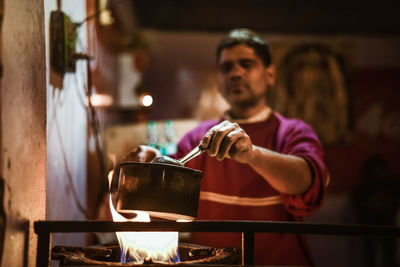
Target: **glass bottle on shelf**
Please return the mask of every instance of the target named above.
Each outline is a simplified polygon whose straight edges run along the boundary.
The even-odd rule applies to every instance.
[[[164,151],[165,155],[169,155],[174,154],[177,150],[177,140],[172,120],[167,120],[165,123],[165,132],[166,144],[164,148],[165,152]]]
[[[158,143],[158,135],[156,125],[157,124],[153,121],[149,121],[147,127],[148,134],[147,139],[147,145],[148,145],[157,149],[161,148],[160,147],[160,145]]]

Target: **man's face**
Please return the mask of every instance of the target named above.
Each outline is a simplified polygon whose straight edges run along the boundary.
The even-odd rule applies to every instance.
[[[222,51],[218,63],[217,79],[219,90],[227,101],[231,105],[232,109],[239,108],[241,109],[254,107],[261,104],[266,106],[266,96],[267,88],[273,85],[275,78],[275,73],[272,66],[265,67],[262,60],[257,56],[252,48],[244,44],[240,44],[233,47],[224,49]]]

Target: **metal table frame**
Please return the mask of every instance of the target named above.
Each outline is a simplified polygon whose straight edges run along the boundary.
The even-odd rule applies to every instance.
[[[38,236],[37,247],[37,254],[36,267],[50,266],[50,257],[51,233],[103,232],[140,231],[166,231],[189,232],[234,232],[242,234],[242,265],[254,265],[254,233],[277,233],[300,234],[325,235],[342,236],[354,236],[374,238],[400,238],[400,227],[364,225],[351,225],[321,224],[297,222],[244,221],[204,221],[182,222],[165,221],[143,222],[123,222],[101,221],[38,221],[33,223],[35,232]]]

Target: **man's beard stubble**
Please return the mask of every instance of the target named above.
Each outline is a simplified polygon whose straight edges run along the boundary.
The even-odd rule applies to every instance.
[[[260,95],[250,94],[250,95],[246,97],[241,99],[237,99],[236,101],[227,101],[231,104],[230,105],[243,110],[246,109],[258,106],[260,102],[262,102],[267,103],[267,99],[266,92],[265,93]]]
[[[261,101],[260,97],[254,96],[256,95],[251,95],[251,96],[245,99],[240,100],[235,103],[235,106],[240,108],[243,109],[251,108],[252,107],[257,106],[257,104]]]

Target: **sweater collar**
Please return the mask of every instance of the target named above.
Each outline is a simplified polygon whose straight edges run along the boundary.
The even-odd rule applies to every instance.
[[[225,111],[222,116],[223,119],[228,120],[232,122],[236,122],[240,124],[247,123],[253,123],[265,121],[268,119],[271,113],[271,109],[268,107],[266,107],[264,108],[252,116],[248,118],[240,119],[234,119],[230,114],[230,110]]]

